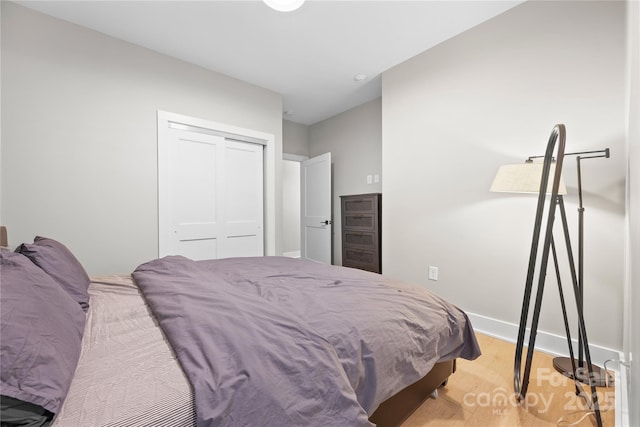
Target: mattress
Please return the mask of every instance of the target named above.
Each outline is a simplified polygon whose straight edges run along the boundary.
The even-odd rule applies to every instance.
[[[81,356],[68,394],[60,412],[54,420],[53,427],[118,427],[154,426],[182,427],[195,426],[195,412],[191,387],[173,353],[140,293],[130,276],[93,277],[89,287],[90,307],[84,333]]]

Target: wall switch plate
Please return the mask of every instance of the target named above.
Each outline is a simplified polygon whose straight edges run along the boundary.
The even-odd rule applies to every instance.
[[[379,183],[380,179],[380,178],[379,174],[375,174],[374,177],[374,181],[375,183]]]
[[[437,281],[438,279],[438,267],[430,266],[429,265],[428,276],[429,280]]]
[[[372,182],[372,175],[367,175],[366,181],[367,179],[367,184],[372,184],[373,180]]]

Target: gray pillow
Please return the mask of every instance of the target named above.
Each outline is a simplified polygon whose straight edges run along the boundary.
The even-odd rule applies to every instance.
[[[90,280],[86,272],[80,263],[67,247],[61,243],[53,239],[37,236],[32,244],[23,243],[16,250],[16,252],[23,254],[55,280],[82,308],[86,312],[89,306],[89,301],[88,288]]]
[[[80,306],[59,285],[56,281],[24,256],[4,249],[0,249],[0,322],[2,326],[2,338],[0,342],[0,394],[40,406],[54,414],[59,410],[68,391],[79,358],[86,316]]]

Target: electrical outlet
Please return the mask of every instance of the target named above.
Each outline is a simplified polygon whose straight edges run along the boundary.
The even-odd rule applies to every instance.
[[[433,266],[429,266],[428,275],[429,280],[437,281],[438,279],[438,267]]]

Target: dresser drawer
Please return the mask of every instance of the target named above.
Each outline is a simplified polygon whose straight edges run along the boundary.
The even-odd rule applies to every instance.
[[[353,229],[374,230],[376,225],[376,217],[372,214],[345,214],[343,218],[343,222],[342,226],[346,229],[346,228]]]
[[[347,230],[345,230],[343,234],[343,245],[352,247],[356,247],[368,249],[377,249],[377,234],[373,232],[362,232]]]
[[[359,249],[360,248],[343,247],[343,266],[349,267],[353,267],[379,273],[380,268],[379,255],[378,251],[367,250]]]
[[[345,199],[343,203],[343,210],[345,214],[356,213],[368,213],[372,214],[376,211],[377,203],[377,198],[370,196],[361,196],[361,197]]]

